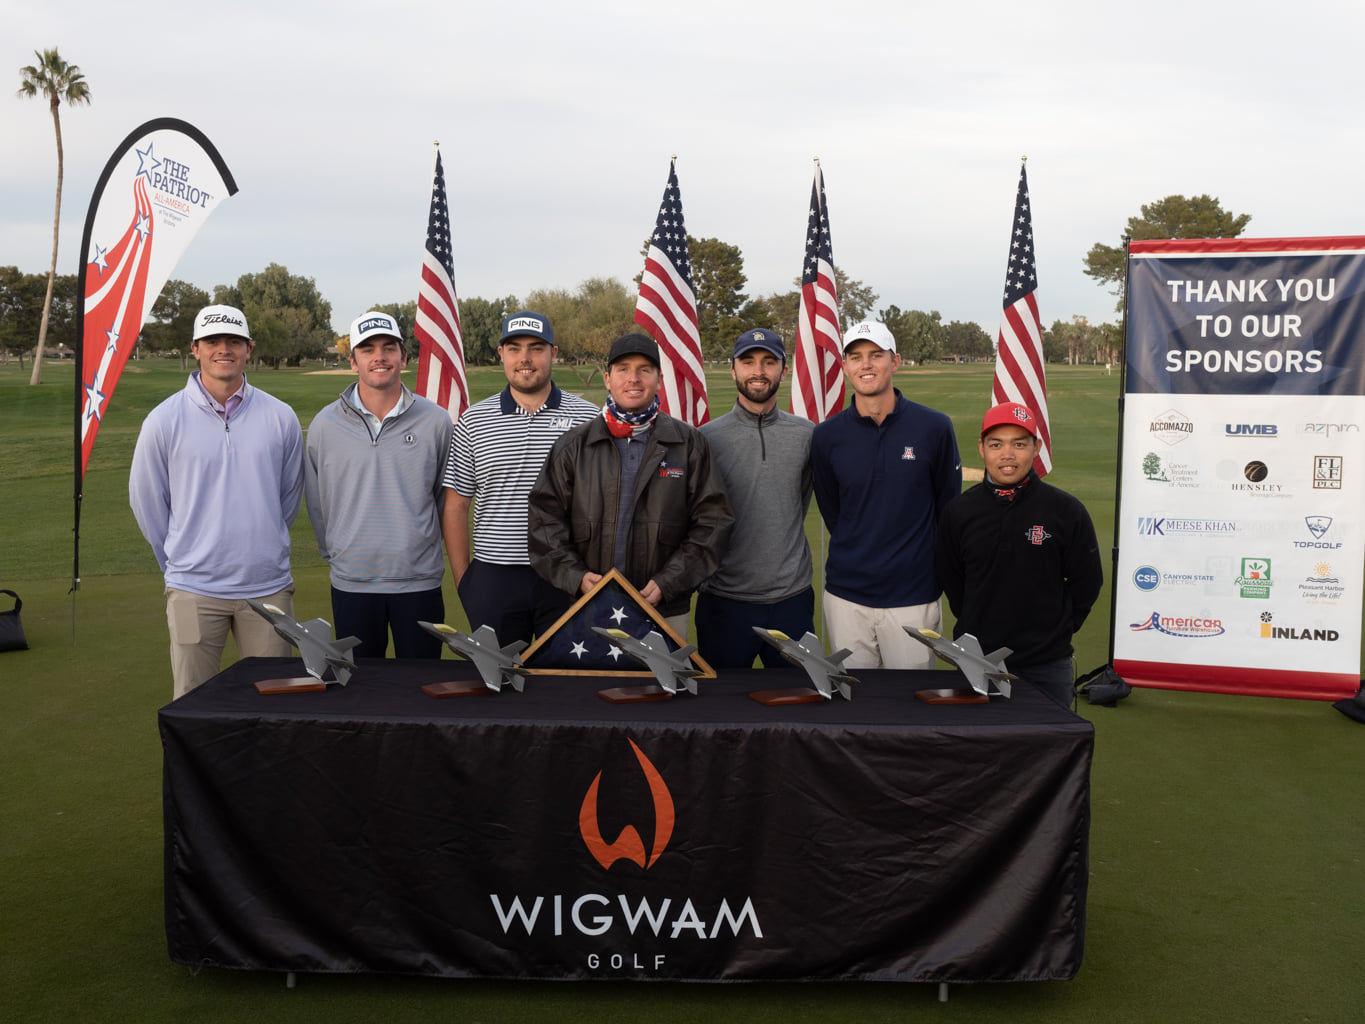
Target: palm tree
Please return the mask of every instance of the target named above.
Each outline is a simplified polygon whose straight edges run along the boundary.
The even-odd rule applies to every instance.
[[[70,105],[90,102],[90,90],[78,66],[65,62],[55,48],[34,53],[39,63],[21,68],[21,85],[17,94],[20,98],[47,97],[54,124],[57,148],[57,181],[54,217],[52,258],[30,385],[40,384],[42,362],[57,265],[59,224],[64,167],[59,108],[63,100]]]

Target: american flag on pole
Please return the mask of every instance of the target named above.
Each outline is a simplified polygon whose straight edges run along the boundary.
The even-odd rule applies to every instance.
[[[797,341],[793,359],[794,375],[791,396],[791,411],[818,424],[841,409],[844,395],[839,321],[835,276],[823,178],[817,162],[811,197],[806,247],[801,282]]]
[[[692,425],[700,425],[710,420],[686,233],[676,172],[671,160],[668,180],[648,248],[634,318],[659,344],[661,368],[660,410]]]
[[[1016,402],[1029,407],[1038,423],[1042,442],[1035,466],[1039,477],[1044,476],[1052,467],[1050,436],[1042,344],[1042,328],[1036,301],[1036,264],[1025,166],[1021,165],[1003,302],[1003,313],[997,341],[997,356],[993,390],[993,404]]]
[[[469,402],[453,268],[447,200],[440,151],[436,155],[434,178],[414,329],[419,345],[419,355],[416,393],[440,405],[447,410],[453,423],[468,409]]]

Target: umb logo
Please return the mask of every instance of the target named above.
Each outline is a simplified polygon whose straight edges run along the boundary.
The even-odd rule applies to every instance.
[[[1237,424],[1227,423],[1225,427],[1225,437],[1243,437],[1272,438],[1277,437],[1277,424]]]
[[[597,804],[599,787],[602,780],[602,771],[598,772],[589,787],[582,803],[579,816],[580,833],[590,853],[604,869],[609,869],[617,860],[626,859],[642,868],[652,868],[670,841],[675,821],[675,809],[671,794],[658,771],[634,741],[630,740],[630,745],[644,774],[652,796],[654,817],[653,842],[647,859],[641,835],[634,825],[626,825],[613,843],[607,843],[601,835],[598,821]]]

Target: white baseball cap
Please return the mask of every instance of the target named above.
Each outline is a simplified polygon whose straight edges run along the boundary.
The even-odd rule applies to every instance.
[[[206,338],[224,335],[240,337],[250,341],[250,335],[245,315],[238,309],[225,305],[210,305],[201,309],[196,316],[193,329],[192,342]]]
[[[895,339],[889,330],[883,323],[876,321],[862,321],[849,328],[843,338],[843,351],[846,352],[850,346],[859,341],[871,341],[881,349],[891,352],[896,352]]]
[[[402,345],[404,340],[396,319],[390,315],[379,311],[370,311],[357,318],[352,322],[350,330],[350,347],[355,348],[364,343],[372,341],[380,337],[389,337],[395,339]]]

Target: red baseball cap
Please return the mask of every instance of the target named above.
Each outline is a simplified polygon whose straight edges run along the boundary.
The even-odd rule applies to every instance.
[[[1036,438],[1041,437],[1033,412],[1025,405],[1018,403],[1003,403],[990,408],[983,419],[981,433],[982,438],[992,429],[1002,425],[1018,426],[1025,429]]]

